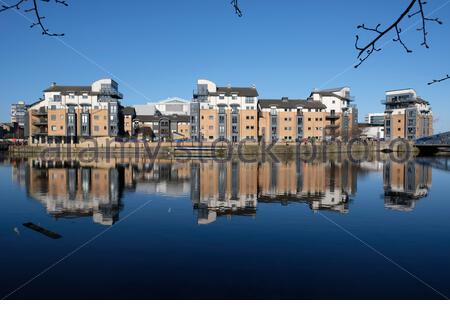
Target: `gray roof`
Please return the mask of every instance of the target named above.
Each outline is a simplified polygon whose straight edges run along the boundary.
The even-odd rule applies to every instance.
[[[282,98],[284,99],[260,99],[259,104],[261,108],[269,108],[274,107],[286,109],[295,109],[299,108],[314,109],[326,109],[325,105],[318,101],[307,100],[297,99],[288,99]]]
[[[124,109],[123,107],[122,114],[125,115],[135,115],[136,113],[135,109],[132,107],[125,107]]]
[[[230,95],[234,93],[244,97],[258,97],[259,95],[257,89],[254,87],[217,87],[217,92],[214,93],[210,92],[209,94],[212,96],[216,96],[221,94]]]
[[[137,115],[135,119],[136,120],[140,122],[157,122],[161,120],[162,119],[167,119],[173,122],[190,122],[190,116],[184,115],[164,115],[160,116],[156,115]]]
[[[54,85],[44,90],[44,92],[52,92],[71,93],[90,93],[91,91],[91,86],[68,86]]]

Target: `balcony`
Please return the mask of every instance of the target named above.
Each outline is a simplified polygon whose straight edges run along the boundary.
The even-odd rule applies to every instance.
[[[101,88],[99,93],[101,94],[99,95],[104,95],[114,97],[119,99],[123,99],[123,94],[112,88]]]
[[[340,115],[338,114],[331,114],[326,116],[326,120],[336,120],[340,119]]]
[[[43,109],[39,109],[41,110],[32,111],[32,115],[35,116],[47,116],[48,114],[47,110]]]
[[[40,120],[34,123],[33,124],[33,125],[38,126],[46,126],[48,125],[48,121],[44,120]]]

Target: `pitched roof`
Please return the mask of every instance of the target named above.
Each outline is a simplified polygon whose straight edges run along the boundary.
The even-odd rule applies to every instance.
[[[284,99],[260,99],[259,102],[261,108],[269,108],[274,107],[286,109],[295,109],[299,108],[312,109],[326,109],[326,106],[322,103],[318,101],[307,100],[297,99],[288,99],[282,98]]]
[[[68,86],[54,85],[44,90],[44,92],[52,92],[71,93],[90,93],[91,91],[91,86]]]
[[[249,97],[258,97],[259,95],[257,89],[254,87],[217,87],[217,91],[215,92],[210,92],[209,95],[213,96],[217,96],[221,94],[230,95],[234,93],[240,96]]]

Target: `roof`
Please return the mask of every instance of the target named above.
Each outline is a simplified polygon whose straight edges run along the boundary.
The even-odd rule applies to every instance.
[[[135,109],[132,107],[125,107],[124,109],[123,107],[122,114],[125,115],[135,115],[136,113]]]
[[[52,92],[71,93],[90,93],[91,91],[91,86],[68,86],[54,85],[44,90],[44,92]]]
[[[258,97],[259,95],[257,89],[254,87],[217,87],[217,91],[215,92],[210,92],[209,95],[213,96],[223,94],[230,95],[234,93],[240,96],[249,97]]]
[[[295,99],[260,99],[259,102],[261,108],[269,108],[274,107],[286,109],[295,109],[299,108],[314,109],[326,109],[326,106],[322,103],[318,101],[307,100]]]
[[[190,116],[184,115],[164,115],[160,116],[156,115],[137,115],[135,119],[136,120],[140,122],[157,122],[161,120],[162,119],[167,119],[173,122],[190,122]]]

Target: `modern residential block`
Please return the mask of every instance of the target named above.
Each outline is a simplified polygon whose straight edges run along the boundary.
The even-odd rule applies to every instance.
[[[214,83],[208,80],[199,80],[197,84],[197,90],[194,94],[191,106],[191,133],[193,141],[222,141],[227,140],[231,142],[238,142],[244,140],[257,141],[258,133],[258,93],[256,87],[232,87],[231,85],[223,87],[219,87]]]
[[[27,132],[29,139],[29,143],[76,143],[88,138],[115,137],[119,136],[120,122],[120,104],[119,100],[123,98],[122,94],[118,90],[118,85],[113,79],[103,79],[95,82],[89,86],[64,86],[53,83],[50,87],[45,90],[43,99],[37,102],[28,109]]]
[[[433,134],[433,119],[432,110],[428,102],[419,97],[414,89],[404,89],[400,90],[386,91],[386,99],[381,102],[385,105],[385,131],[386,139],[394,139],[398,138],[412,140],[425,136],[429,136]]]
[[[355,98],[350,95],[350,87],[341,87],[332,89],[314,90],[308,99],[315,101],[320,102],[326,106],[326,111],[328,114],[327,119],[329,122],[326,126],[324,132],[324,138],[327,139],[340,137],[339,138],[345,141],[358,135],[357,131],[358,127],[358,111],[357,107],[353,102]]]
[[[326,106],[318,101],[294,99],[289,99],[288,96],[278,100],[274,99],[259,99],[259,136],[267,142],[282,141],[287,142],[300,141],[303,139],[310,139],[323,140],[324,129],[327,124],[326,116],[327,118]]]

